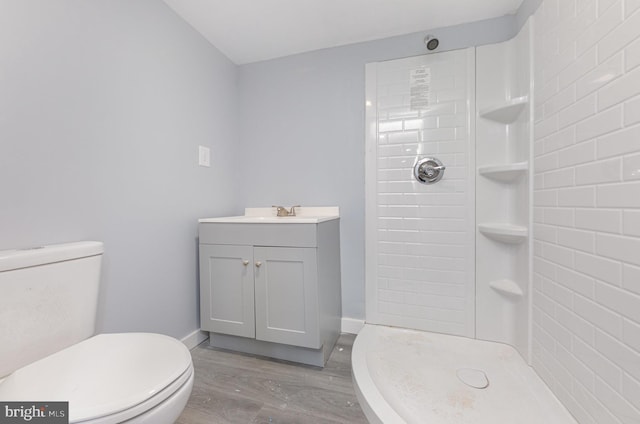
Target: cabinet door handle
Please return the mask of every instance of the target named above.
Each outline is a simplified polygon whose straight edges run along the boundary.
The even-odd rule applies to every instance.
[[[249,260],[242,260],[242,264],[245,266],[247,266],[249,264]]]
[[[256,267],[260,267],[262,264],[262,262],[261,261],[257,261],[255,264]]]

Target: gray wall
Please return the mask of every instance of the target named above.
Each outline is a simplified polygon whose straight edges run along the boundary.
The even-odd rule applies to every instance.
[[[425,54],[423,39],[427,33],[436,35],[441,41],[439,51],[504,41],[517,33],[514,15],[484,21],[319,51],[240,66],[240,134],[243,153],[242,168],[244,173],[241,203],[247,206],[288,205],[296,204],[322,206],[337,205],[341,210],[342,286],[343,316],[364,319],[364,156],[365,146],[364,101],[364,63]]]
[[[104,241],[106,248],[100,304],[99,329],[103,331],[155,331],[182,337],[198,328],[196,242],[198,217],[223,215],[238,211],[237,68],[159,0],[151,0],[0,0],[0,249],[91,239]],[[209,145],[213,151],[212,168],[197,167],[197,145]]]

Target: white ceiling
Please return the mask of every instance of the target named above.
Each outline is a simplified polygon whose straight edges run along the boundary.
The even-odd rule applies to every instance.
[[[236,64],[244,64],[313,50],[378,39],[491,18],[515,13],[523,0],[163,0]]]

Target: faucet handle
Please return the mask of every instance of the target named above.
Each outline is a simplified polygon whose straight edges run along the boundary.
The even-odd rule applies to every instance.
[[[282,206],[280,206],[272,205],[272,207],[276,208],[277,214],[278,217],[287,216],[289,215],[288,211]]]
[[[295,208],[298,207],[302,207],[299,205],[294,205],[296,206],[291,206],[291,208],[289,212],[289,216],[296,216]]]

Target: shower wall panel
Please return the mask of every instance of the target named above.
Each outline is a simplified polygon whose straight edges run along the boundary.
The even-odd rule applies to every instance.
[[[533,330],[533,367],[581,424],[640,423],[640,3],[636,1],[570,1],[544,0],[535,15],[535,123]]]
[[[473,48],[371,64],[367,64],[367,103],[366,224],[367,322],[406,327],[473,337],[475,329],[474,290],[474,174],[470,169],[474,169],[475,57]],[[426,157],[438,157],[446,167],[443,180],[426,186],[414,179],[413,168],[417,160]]]

